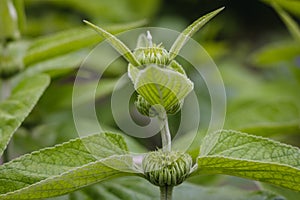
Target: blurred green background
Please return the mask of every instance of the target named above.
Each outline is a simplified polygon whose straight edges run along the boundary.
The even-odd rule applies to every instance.
[[[86,19],[115,33],[139,26],[158,26],[180,31],[199,17],[215,9],[225,6],[224,10],[193,37],[206,49],[217,65],[222,75],[226,89],[227,99],[227,112],[224,128],[237,130],[278,140],[293,145],[300,146],[300,32],[299,28],[300,10],[300,1],[294,0],[252,0],[245,1],[233,0],[229,1],[185,0],[82,0],[14,0],[19,20],[11,32],[2,30],[1,62],[3,66],[18,65],[22,69],[20,73],[12,77],[11,81],[16,81],[23,76],[43,72],[51,75],[53,81],[32,113],[15,135],[9,146],[10,159],[25,153],[66,141],[77,136],[72,114],[72,89],[77,70],[83,60],[93,46],[97,44],[98,40],[84,25],[82,20]],[[117,79],[126,71],[127,65],[125,61],[121,59],[113,63],[111,67],[105,72],[103,81],[97,92],[97,113],[105,128],[118,131],[112,116],[110,106],[110,94]],[[134,151],[146,151],[145,147],[152,150],[160,145],[160,138],[156,136],[148,139],[128,139]],[[210,117],[210,99],[205,87],[197,91],[202,102],[200,106],[202,121],[207,121]],[[218,179],[220,185],[228,182],[252,189],[258,186],[244,180]],[[203,136],[200,129],[198,136],[189,150],[193,152],[199,145]],[[170,118],[171,127],[176,127],[180,114]],[[201,184],[215,182],[215,177],[202,178]],[[82,88],[83,94],[88,86],[88,81],[83,81]],[[91,101],[92,97],[86,97],[83,102]],[[9,52],[6,58],[3,52]],[[192,71],[188,74],[193,76]]]
[[[274,8],[274,2],[291,18],[296,25],[299,20],[299,1],[287,0],[283,1],[200,1],[192,0],[182,1],[178,0],[172,1],[150,0],[141,1],[133,0],[88,0],[83,3],[77,0],[46,0],[42,1],[32,0],[25,0],[24,4],[26,17],[21,20],[22,24],[20,28],[22,37],[19,41],[30,43],[29,55],[25,56],[26,73],[46,72],[52,75],[54,80],[28,121],[24,131],[29,129],[39,137],[39,134],[46,135],[54,140],[46,140],[47,145],[64,141],[72,137],[75,131],[71,113],[71,90],[76,70],[93,45],[80,47],[63,51],[59,50],[47,56],[42,55],[36,59],[34,52],[39,50],[39,43],[60,38],[61,33],[77,35],[78,27],[83,27],[82,19],[86,19],[103,27],[122,27],[122,24],[136,22],[142,25],[164,27],[180,31],[196,19],[208,12],[220,7],[225,6],[224,10],[193,37],[205,48],[218,66],[223,78],[226,88],[228,105],[225,128],[239,130],[254,134],[270,137],[295,145],[299,145],[299,89],[300,59],[299,40],[282,19],[279,14]],[[105,73],[107,84],[100,92],[97,109],[105,126],[117,128],[115,124],[108,106],[110,102],[110,92],[116,79],[126,71],[126,63],[122,60],[118,60]],[[199,97],[203,103],[200,107],[202,120],[206,122],[210,118],[209,95],[204,87],[198,91]],[[160,144],[159,136],[139,141],[151,149]],[[85,37],[77,41],[87,41],[89,37]],[[39,146],[45,142],[33,142]],[[146,24],[139,20],[147,20]],[[55,127],[48,128],[50,124]],[[49,130],[53,134],[47,134]],[[200,144],[197,139],[196,145]],[[176,125],[176,116],[174,121]]]

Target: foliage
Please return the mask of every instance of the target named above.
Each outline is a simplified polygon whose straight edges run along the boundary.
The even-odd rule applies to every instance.
[[[163,139],[169,131],[166,125],[168,118],[163,115],[162,145],[153,138],[146,141],[133,139],[118,131],[111,114],[109,98],[119,77],[126,71],[124,60],[117,60],[103,74],[103,79],[95,91],[95,95],[84,95],[72,105],[73,80],[83,59],[95,45],[105,38],[118,50],[129,63],[129,75],[140,100],[134,103],[141,110],[146,109],[145,115],[150,115],[149,107],[159,104],[171,114],[175,113],[181,108],[184,99],[194,88],[200,101],[201,119],[205,123],[210,116],[209,105],[209,95],[203,86],[195,88],[204,83],[199,80],[193,81],[193,71],[177,55],[187,40],[218,13],[223,9],[216,10],[200,18],[186,28],[173,44],[169,51],[153,44],[147,36],[141,36],[136,50],[131,52],[125,44],[114,35],[123,31],[144,25],[153,18],[164,4],[158,0],[150,1],[125,0],[101,1],[88,0],[84,3],[78,0],[59,1],[49,0],[43,2],[28,0],[23,1],[13,0],[3,0],[0,4],[0,32],[0,72],[1,78],[0,125],[0,151],[2,158],[0,168],[0,199],[159,199],[159,189],[151,184],[150,175],[158,175],[156,170],[152,174],[145,171],[140,160],[148,150],[146,144],[152,143],[155,148],[161,145],[165,154],[161,159],[168,160],[172,155],[164,145],[168,138]],[[176,177],[177,170],[184,165],[186,158],[194,160],[180,180],[187,179],[174,189],[173,199],[257,199],[299,199],[300,186],[300,153],[298,140],[300,131],[300,57],[300,30],[296,18],[300,17],[299,1],[281,0],[263,0],[260,4],[264,3],[270,6],[286,26],[290,35],[279,35],[280,40],[263,45],[251,51],[242,38],[241,46],[235,46],[238,50],[229,50],[230,39],[219,42],[220,32],[226,29],[230,29],[228,16],[220,16],[212,22],[195,38],[203,43],[220,64],[219,69],[225,83],[228,103],[224,129],[204,135],[201,128],[192,145],[187,151],[173,154],[179,155],[181,164],[174,162],[159,162],[165,166],[172,166]],[[78,107],[94,100],[97,99],[96,112],[107,130],[84,137],[78,137],[72,114],[72,106]],[[93,71],[82,78],[79,90],[83,94],[93,87]],[[152,52],[158,57],[166,52],[165,62],[167,68],[158,67],[159,59],[148,59]],[[80,22],[84,17],[101,25],[105,28],[100,28],[88,22],[101,36]],[[179,113],[169,118],[171,132],[176,129]],[[158,174],[162,179],[160,183],[164,186],[175,180]],[[145,48],[152,47],[157,48],[148,55],[145,51],[139,51],[139,47]],[[94,60],[89,64],[99,67],[99,60]],[[181,137],[175,143],[184,143],[186,138]],[[242,67],[246,60],[251,68]],[[144,152],[140,155],[133,155],[129,152]],[[177,26],[184,26],[185,21],[179,22]],[[147,65],[144,69],[139,68],[140,64]],[[158,108],[154,108],[156,114],[161,112]],[[241,179],[245,186],[239,186]]]

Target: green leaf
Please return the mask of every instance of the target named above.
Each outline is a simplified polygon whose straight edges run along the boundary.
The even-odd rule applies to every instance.
[[[1,0],[0,3],[0,31],[1,29],[0,36],[0,41],[2,42],[3,40],[10,39],[15,39],[19,37],[20,35],[19,29],[18,26],[18,19],[17,12],[13,3],[11,0]]]
[[[79,52],[74,52],[76,53],[69,54],[62,56],[57,57],[52,59],[37,63],[32,65],[23,71],[20,75],[21,76],[34,74],[39,73],[46,73],[52,76],[54,76],[60,72],[58,71],[63,71],[75,69],[77,67],[79,67],[82,61],[82,57],[86,55],[85,53]]]
[[[298,43],[292,42],[282,42],[278,43],[275,43],[267,45],[256,51],[251,57],[252,62],[257,66],[263,66],[272,67],[279,66],[274,64],[277,64],[291,62],[296,62],[296,58],[300,55],[300,46]]]
[[[138,173],[134,170],[131,156],[127,155],[127,146],[123,139],[120,135],[109,133],[103,133],[86,137],[82,139],[78,138],[51,148],[48,148],[23,156],[1,166],[0,167],[0,199],[34,199],[45,198],[65,194],[90,184],[98,182],[111,177],[128,175]]]
[[[296,16],[300,17],[300,2],[297,0],[262,0],[262,1],[267,3],[271,5],[274,3],[275,3],[281,7],[285,9]]]
[[[285,135],[290,134],[295,134],[299,133],[300,129],[299,125],[300,123],[300,106],[298,102],[298,99],[294,100],[287,98],[287,94],[284,98],[275,98],[275,97],[268,99],[256,99],[240,101],[233,101],[229,107],[228,105],[228,115],[225,126],[228,129],[232,129],[239,130],[245,132],[262,136],[281,135],[284,131]],[[243,115],[243,118],[239,117]]]
[[[139,66],[140,64],[139,62],[129,48],[121,41],[116,37],[103,29],[85,20],[84,21],[85,23],[90,26],[98,33],[104,38],[107,39],[110,44],[130,63],[135,66]]]
[[[8,143],[13,134],[20,125],[31,111],[43,93],[45,89],[48,85],[50,81],[49,77],[46,75],[36,75],[38,76],[29,77],[20,82],[13,90],[10,96],[5,100],[0,103],[0,154],[1,156]]]
[[[49,5],[58,9],[59,10],[65,8],[67,8],[77,13],[79,13],[83,16],[86,16],[90,19],[97,19],[106,22],[122,22],[145,18],[151,18],[156,12],[160,8],[160,4],[161,0],[145,0],[141,1],[137,0],[125,0],[121,1],[117,0],[86,0],[83,4],[81,0],[63,0],[65,1],[47,0],[46,2],[42,1],[28,0],[25,2],[30,5],[27,6],[35,8],[39,5],[44,6]],[[74,13],[70,12],[63,12],[65,20],[67,20],[71,17],[75,18],[74,17]],[[46,15],[60,13],[59,11],[53,12],[53,10],[48,10],[47,8],[47,12],[42,14],[41,18]]]
[[[16,0],[12,0],[15,7],[18,18],[17,23],[18,21],[18,26],[21,32],[24,30],[26,20],[25,9],[24,5],[24,1]]]
[[[287,27],[292,36],[299,42],[300,42],[300,29],[296,21],[293,20],[289,15],[289,14],[284,11],[278,4],[275,3],[271,5],[273,6],[273,7],[279,15]]]
[[[298,191],[300,191],[300,149],[265,138],[245,134],[240,132],[232,131],[220,131],[206,136],[201,147],[200,155],[197,160],[198,168],[193,175],[206,174],[224,174],[242,177],[269,183],[279,186]]]
[[[59,84],[61,83],[53,83],[49,88],[41,100],[40,105],[43,111],[47,113],[51,113],[56,112],[62,109],[70,109],[74,106],[82,105],[82,104],[87,102],[92,101],[96,98],[98,99],[105,96],[109,94],[113,91],[115,84],[117,80],[115,79],[104,79],[99,82],[95,80],[88,81],[81,84],[76,85],[76,96],[73,92],[74,87],[73,83]],[[93,90],[96,85],[97,88],[94,92]],[[74,100],[72,102],[72,98],[77,98]],[[84,93],[86,95],[80,95]]]
[[[167,111],[173,106],[181,102],[188,94],[193,88],[193,83],[184,75],[178,72],[165,68],[161,68],[155,65],[150,65],[144,69],[139,71],[137,75],[135,80],[133,80],[135,89],[146,101],[152,105],[161,104]]]
[[[69,30],[57,33],[49,36],[45,36],[38,39],[33,42],[29,48],[24,58],[24,62],[26,66],[28,66],[34,63],[57,56],[81,49],[82,48],[97,44],[99,42],[103,40],[98,35],[98,34],[88,28],[80,27]],[[108,27],[107,29],[114,33],[121,32],[125,30],[143,25],[146,22],[144,21],[138,21],[122,25]]]
[[[223,7],[222,7],[201,17],[194,22],[183,31],[178,37],[170,49],[169,54],[170,52],[170,58],[168,59],[172,60],[176,57],[181,49],[185,44],[187,40],[191,37],[201,28],[209,21],[220,12],[225,8]]]

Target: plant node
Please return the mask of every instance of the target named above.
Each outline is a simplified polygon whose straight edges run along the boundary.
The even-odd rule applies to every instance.
[[[143,160],[142,164],[145,176],[151,183],[157,186],[163,187],[164,186],[175,186],[181,184],[188,176],[192,167],[192,159],[190,155],[180,152],[171,151],[169,152],[164,152],[160,150],[148,153]]]

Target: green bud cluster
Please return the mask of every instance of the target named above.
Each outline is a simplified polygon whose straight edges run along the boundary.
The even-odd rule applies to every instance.
[[[161,107],[163,106],[156,105],[152,105],[145,100],[141,95],[138,95],[138,96],[135,102],[135,105],[138,111],[143,115],[150,117],[154,117],[160,114],[164,108]],[[181,108],[181,103],[177,103],[169,109],[168,109],[166,113],[172,115],[177,113]]]
[[[18,60],[13,57],[12,57],[9,55],[0,55],[0,78],[6,79],[11,77],[21,71],[23,67],[22,63]],[[1,52],[1,48],[0,50]]]
[[[175,186],[180,184],[188,177],[192,167],[192,159],[190,155],[180,152],[171,151],[171,152],[154,151],[147,154],[144,158],[142,164],[145,176],[152,184],[162,187],[163,186]]]
[[[129,63],[128,70],[129,76],[134,84],[137,80],[136,76],[137,77],[139,72],[144,69],[152,65],[155,65],[165,70],[170,70],[174,72],[177,72],[181,74],[186,77],[185,71],[179,63],[174,60],[170,61],[170,56],[168,52],[161,44],[157,45],[152,43],[151,40],[151,45],[147,44],[146,47],[138,47],[133,53],[137,59],[140,64],[141,65],[136,67]],[[161,107],[156,108],[159,103],[158,101],[156,105],[151,102],[147,101],[142,94],[139,94],[135,104],[139,112],[144,115],[152,117],[157,115],[161,111]],[[178,99],[176,104],[164,107],[166,114],[175,114],[180,110],[183,103],[183,99]],[[166,88],[167,91],[170,88]],[[155,78],[154,80],[153,82],[155,82]]]
[[[165,66],[168,64],[169,60],[169,55],[167,51],[167,50],[162,47],[156,45],[152,47],[141,47],[137,49],[134,53],[134,54],[141,65],[154,64],[156,64],[160,66]]]

